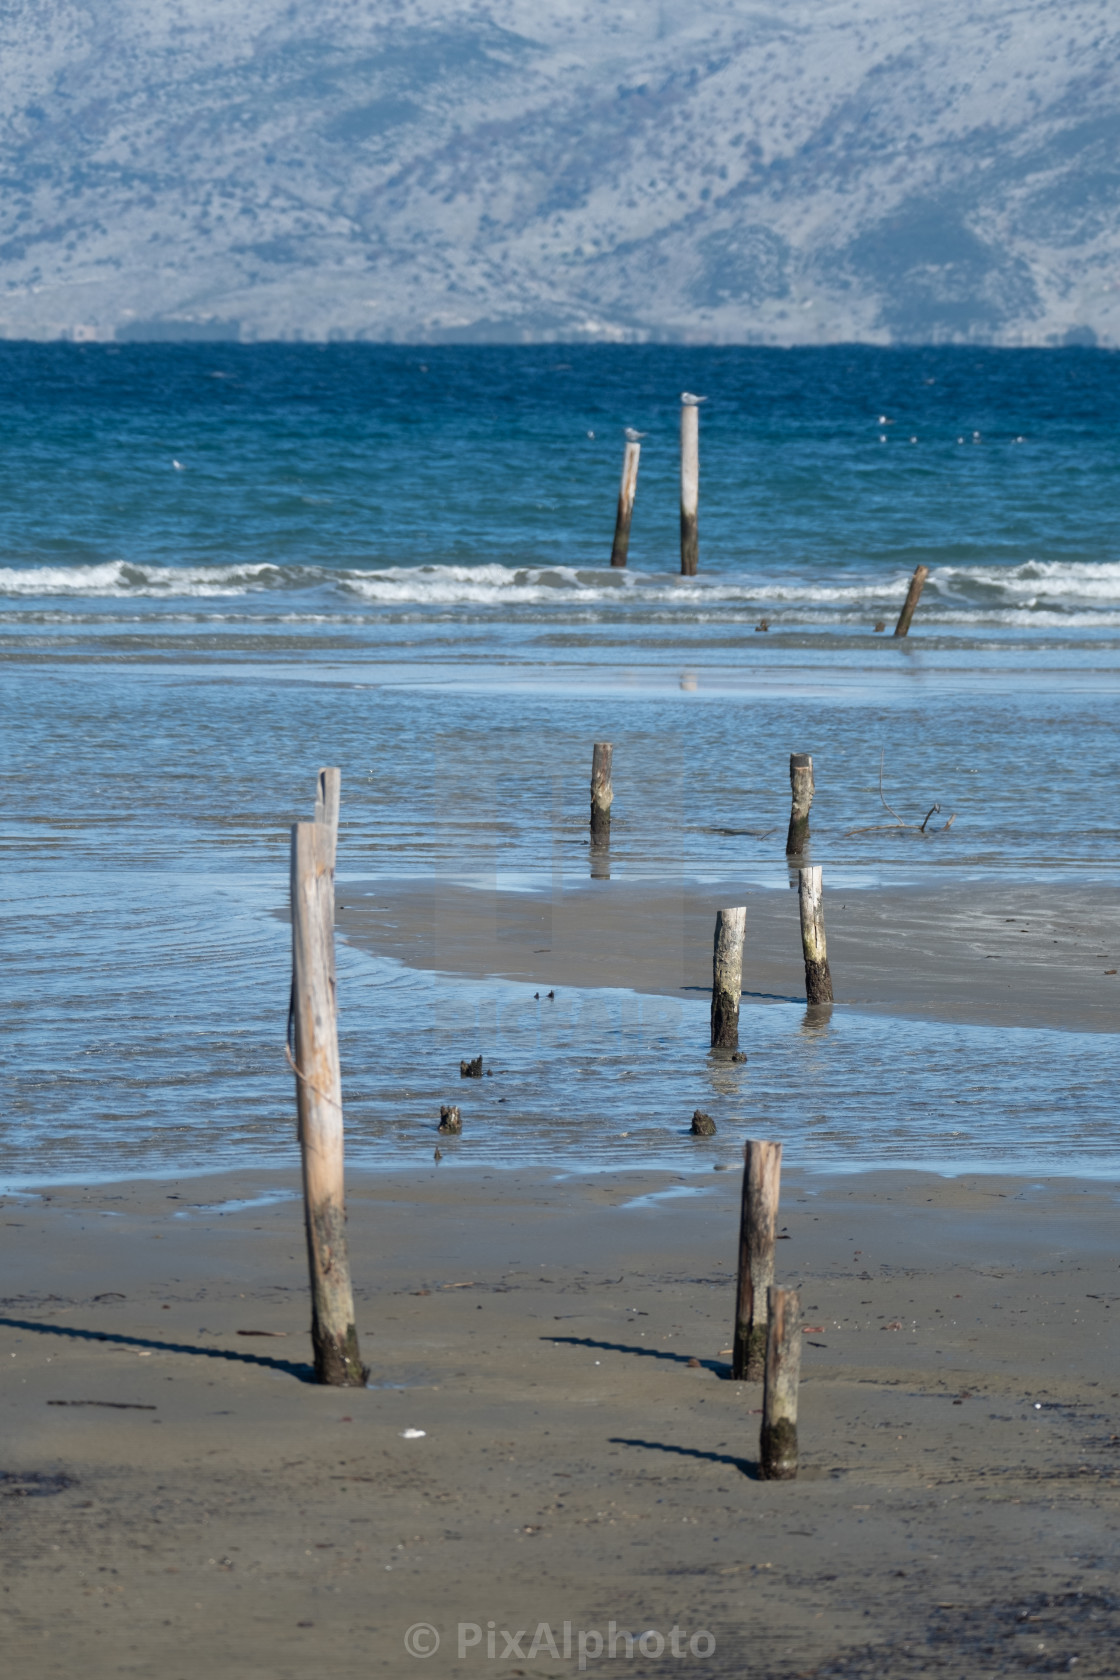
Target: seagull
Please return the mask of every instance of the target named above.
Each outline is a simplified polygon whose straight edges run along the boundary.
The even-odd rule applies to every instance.
[[[680,395],[680,400],[683,406],[696,406],[706,400],[706,396],[698,396],[688,392],[682,392]]]
[[[172,459],[172,465],[174,470],[181,471],[183,470],[181,463],[176,459]]]
[[[438,1163],[442,1158],[442,1152],[437,1144],[434,1151],[434,1161]]]
[[[629,426],[624,428],[624,435],[627,441],[631,443],[637,442],[648,434],[635,429]]]

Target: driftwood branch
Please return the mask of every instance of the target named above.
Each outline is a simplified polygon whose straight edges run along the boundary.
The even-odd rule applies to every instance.
[[[921,824],[906,821],[891,807],[886,799],[883,787],[885,747],[881,750],[879,777],[879,794],[882,804],[895,820],[892,824],[870,825],[847,831],[843,837],[848,837],[871,832],[893,832],[900,829],[917,833],[928,837],[934,833],[947,831],[957,819],[955,811],[940,829],[930,830],[927,826],[932,816],[941,812],[940,802],[935,802],[930,808]]]

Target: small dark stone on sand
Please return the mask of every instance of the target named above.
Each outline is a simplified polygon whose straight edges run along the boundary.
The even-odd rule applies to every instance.
[[[63,1492],[76,1484],[76,1479],[60,1473],[27,1471],[23,1472],[0,1472],[0,1497],[15,1498],[26,1498],[45,1497]]]
[[[691,1125],[691,1135],[696,1136],[708,1137],[715,1135],[717,1129],[714,1121],[710,1115],[698,1108],[693,1115]]]

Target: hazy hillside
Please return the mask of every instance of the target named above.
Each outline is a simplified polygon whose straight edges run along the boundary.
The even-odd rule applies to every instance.
[[[738,1],[579,0],[289,0],[16,0],[3,9],[0,241],[0,334],[108,337],[191,332],[259,337],[494,338],[591,336],[813,342],[837,338],[1120,343],[1120,25],[1107,0],[789,0],[772,10]]]

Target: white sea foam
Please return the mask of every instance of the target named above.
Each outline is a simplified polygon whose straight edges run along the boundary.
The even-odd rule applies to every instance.
[[[852,623],[890,615],[903,598],[910,575],[909,565],[876,574],[840,570],[826,578],[742,570],[728,575],[712,571],[687,581],[672,574],[569,566],[439,565],[334,568],[273,562],[172,566],[118,560],[93,564],[0,567],[0,597],[13,603],[64,597],[74,599],[231,600],[295,594],[316,597],[294,619],[322,617],[330,599],[368,608],[434,610],[537,609],[602,618],[636,609],[668,612],[697,623],[765,613],[776,623]],[[1120,612],[1120,562],[1032,561],[1015,565],[934,566],[920,607],[924,621],[948,626],[997,625],[1028,628],[1115,626]]]
[[[88,565],[0,568],[0,596],[29,597],[65,596],[94,598],[235,596],[284,586],[279,582],[285,569],[269,562],[252,565],[172,567],[119,561]]]

